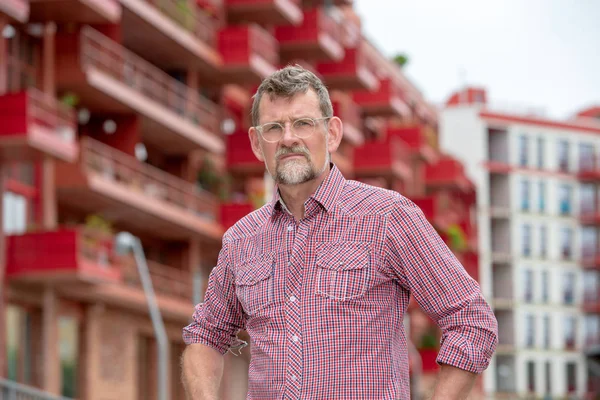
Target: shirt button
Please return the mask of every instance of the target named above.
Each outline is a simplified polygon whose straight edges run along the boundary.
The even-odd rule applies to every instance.
[[[294,296],[292,296],[289,298],[290,302],[294,302],[298,299]]]
[[[292,231],[294,229],[292,225],[288,226],[287,229],[288,231]]]
[[[292,338],[293,343],[294,342],[298,342],[299,341],[299,337],[296,335],[295,334]]]
[[[291,379],[292,381],[296,381],[297,379],[296,375],[291,375]]]

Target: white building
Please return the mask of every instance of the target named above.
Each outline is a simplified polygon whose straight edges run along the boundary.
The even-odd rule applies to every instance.
[[[486,104],[485,91],[478,89],[467,89],[451,98],[441,115],[440,128],[440,147],[463,161],[468,175],[476,183],[480,249],[480,281],[485,294],[493,306],[499,323],[499,347],[485,378],[485,391],[501,397],[551,396],[555,398],[569,395],[580,398],[598,391],[598,348],[600,341],[600,164],[600,118],[600,108],[591,109],[571,121],[555,121],[544,118],[492,111]]]

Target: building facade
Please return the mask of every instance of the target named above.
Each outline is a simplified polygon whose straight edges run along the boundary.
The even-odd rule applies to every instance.
[[[63,0],[5,0],[0,3],[0,190],[3,196],[0,244],[0,318],[6,329],[0,329],[0,377],[52,394],[81,399],[155,399],[158,366],[157,341],[136,259],[131,252],[117,251],[114,237],[124,231],[140,238],[168,339],[167,383],[170,399],[184,399],[178,362],[183,348],[181,330],[190,320],[194,304],[202,300],[208,276],[217,259],[223,232],[239,218],[268,201],[273,187],[250,149],[247,133],[252,95],[262,79],[283,65],[297,63],[316,72],[330,88],[336,114],[344,120],[344,140],[333,160],[346,176],[400,191],[420,204],[472,273],[477,274],[476,229],[470,212],[475,200],[474,186],[467,181],[460,162],[444,154],[438,146],[438,114],[395,65],[362,36],[359,17],[352,10],[351,1],[281,0]],[[413,354],[413,376],[435,372],[436,332],[415,322],[410,334],[416,344]],[[227,355],[223,395],[227,399],[245,398],[248,350],[240,356]],[[413,321],[425,321],[414,306]]]
[[[485,381],[486,392],[522,396],[582,397],[599,393],[598,382],[598,345],[600,341],[600,276],[598,258],[600,254],[599,218],[600,212],[599,191],[600,113],[591,109],[568,121],[557,121],[535,115],[496,111],[487,104],[485,90],[469,88],[452,95],[441,115],[441,145],[450,153],[461,158],[477,186],[477,209],[479,230],[481,283],[487,297],[492,301],[499,325],[499,348]]]

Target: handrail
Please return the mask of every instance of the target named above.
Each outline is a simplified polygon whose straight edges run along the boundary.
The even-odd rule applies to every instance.
[[[38,389],[28,386],[9,380],[0,377],[0,399],[29,400],[73,400],[69,398],[61,396],[56,396]]]
[[[91,67],[99,69],[119,80],[124,82],[135,90],[192,123],[200,126],[211,132],[218,132],[218,106],[187,86],[173,78],[166,73],[89,26],[85,26],[81,32],[81,62],[84,69]]]
[[[35,121],[36,124],[45,125],[67,142],[75,142],[75,137],[76,126],[75,117],[75,112],[67,106],[61,103],[56,99],[46,94],[35,88],[32,87],[27,89],[26,94],[28,98],[27,115],[29,119]]]
[[[319,9],[318,14],[318,18],[320,29],[323,32],[331,36],[335,41],[340,42],[343,40],[343,32],[341,27],[339,23],[330,15],[323,9]]]
[[[216,31],[215,26],[211,18],[200,8],[193,2],[183,2],[176,0],[145,0],[185,29],[189,30],[202,41],[214,47],[216,37]]]
[[[140,162],[135,158],[98,141],[86,137],[81,140],[82,160],[85,167],[102,174],[109,174],[116,179],[127,184],[135,185],[138,189],[142,190],[149,196],[161,198],[178,206],[204,216],[216,216],[218,204],[213,195],[192,184],[150,165]]]
[[[279,63],[278,48],[278,44],[275,38],[267,31],[263,28],[257,25],[252,25],[248,26],[249,44],[252,53],[260,54],[269,64],[276,65]]]
[[[192,301],[193,286],[190,273],[180,269],[153,261],[147,259],[147,263],[154,288],[158,295],[172,296]],[[135,261],[131,258],[131,262],[123,262],[125,283],[135,287],[141,287],[141,282],[135,265]]]

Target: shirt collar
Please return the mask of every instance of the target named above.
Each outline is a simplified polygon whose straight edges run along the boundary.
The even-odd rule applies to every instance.
[[[308,198],[314,200],[322,206],[327,212],[331,212],[335,205],[340,194],[345,186],[346,180],[339,169],[332,163],[330,165],[330,171],[328,175],[313,194]],[[271,203],[273,212],[277,211],[281,209],[289,213],[289,211],[280,195],[278,186],[276,185]]]

